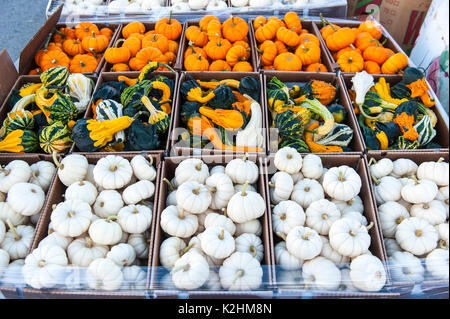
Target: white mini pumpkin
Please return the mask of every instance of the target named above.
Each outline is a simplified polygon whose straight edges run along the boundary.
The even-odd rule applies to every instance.
[[[436,229],[427,220],[416,217],[411,217],[404,220],[397,228],[395,235],[396,240],[401,248],[417,256],[423,255],[433,250],[437,246],[438,240],[438,234]]]
[[[318,180],[323,174],[323,166],[322,161],[320,157],[314,154],[307,154],[303,159],[302,167],[301,171],[304,177],[307,178],[314,179]]]
[[[119,224],[113,220],[117,220],[117,216],[109,216],[107,219],[100,218],[92,222],[89,228],[88,233],[90,237],[96,244],[103,245],[114,245],[118,243],[122,240],[123,232]]]
[[[342,217],[340,218],[351,218],[355,219],[365,226],[368,226],[369,223],[366,217],[362,214],[358,212],[352,211],[348,211],[340,216]]]
[[[227,214],[230,219],[237,223],[244,223],[257,218],[263,216],[266,210],[266,205],[264,200],[262,196],[258,193],[250,191],[247,191],[245,185],[241,192],[237,193],[233,195],[228,203],[227,208]]]
[[[119,244],[112,246],[109,252],[107,252],[106,257],[106,258],[110,259],[116,263],[117,265],[121,267],[128,266],[132,265],[136,259],[136,253],[134,249],[130,244],[124,243],[119,243]]]
[[[247,183],[251,184],[255,183],[258,179],[259,175],[259,169],[255,162],[247,159],[247,155],[242,158],[238,158],[234,159],[227,163],[225,168],[225,172],[231,179],[235,184],[243,184]]]
[[[341,212],[343,214],[350,211],[351,212],[358,212],[362,214],[364,211],[364,204],[362,200],[359,196],[357,196],[349,201],[344,201],[332,200],[332,201],[337,207]]]
[[[412,254],[408,252],[394,252],[389,258],[389,267],[394,281],[404,282],[408,282],[421,283],[424,279],[424,275],[425,269],[422,265],[421,260]]]
[[[431,225],[437,225],[445,222],[447,218],[447,213],[445,205],[442,201],[436,200],[430,201],[432,202],[421,204],[417,204],[413,205],[410,209],[410,215],[413,217],[419,217],[427,220]]]
[[[22,272],[26,283],[32,287],[37,289],[46,288],[50,288],[63,283],[62,281],[67,264],[68,266],[68,261],[66,253],[61,247],[48,245],[34,249],[30,254],[26,256]]]
[[[438,233],[439,239],[439,248],[448,249],[449,245],[449,223],[443,223],[435,226]]]
[[[215,165],[217,166],[213,166],[209,168],[209,170],[210,176],[217,173],[221,173],[225,174],[225,166],[221,165]]]
[[[275,254],[275,259],[276,265],[281,267],[282,269],[287,270],[299,270],[304,262],[305,261],[301,260],[293,255],[287,250],[285,241],[282,241],[277,244],[276,244],[274,248]]]
[[[176,187],[188,181],[195,181],[201,184],[203,184],[209,175],[209,170],[207,165],[200,159],[193,158],[189,158],[184,160],[179,164],[175,170],[175,180],[177,185],[173,185]]]
[[[123,278],[121,289],[130,290],[144,290],[146,286],[146,282],[147,274],[145,270],[145,267],[141,267],[136,265],[128,266],[122,268]]]
[[[449,249],[443,249],[437,248],[439,249],[435,249],[428,254],[425,260],[425,265],[427,270],[433,278],[449,281]]]
[[[2,249],[0,249],[0,279],[1,277],[3,272],[9,264],[10,260],[9,254],[4,250]]]
[[[354,258],[367,252],[371,243],[371,238],[368,231],[373,225],[373,223],[366,227],[356,220],[349,218],[343,218],[334,222],[329,229],[329,236],[330,246],[340,254],[347,257]]]
[[[264,255],[264,248],[261,238],[253,234],[243,234],[239,236],[238,236],[235,241],[236,251],[241,252],[245,252],[249,253],[261,263],[262,260]]]
[[[113,155],[108,155],[100,159],[97,163],[93,171],[94,177],[96,184],[106,189],[119,189],[127,185],[131,180],[133,175],[133,171],[129,161],[121,156]]]
[[[278,150],[275,155],[274,160],[274,164],[277,169],[281,171],[285,172],[289,174],[294,174],[299,172],[302,168],[303,160],[301,155],[296,149],[289,147],[285,147]]]
[[[135,175],[138,180],[147,180],[153,182],[156,178],[156,174],[157,174],[156,170],[153,165],[153,158],[151,155],[147,157],[149,157],[150,161],[146,159],[143,155],[136,155],[131,159],[130,164],[133,170],[134,177]]]
[[[324,257],[336,264],[339,267],[343,266],[350,262],[350,258],[342,255],[332,248],[327,237],[325,236],[321,236],[322,242],[323,242],[322,249],[320,253],[320,256]]]
[[[175,262],[174,266],[171,272],[172,276],[172,280],[175,286],[179,289],[183,289],[190,290],[200,288],[208,280],[209,274],[209,266],[205,258],[199,253],[193,250],[185,254]]]
[[[233,183],[229,177],[224,173],[219,173],[219,172],[211,175],[206,179],[205,184],[210,191],[212,197],[211,200],[211,205],[210,203],[212,209],[221,209],[226,207],[228,203],[231,198],[235,193]]]
[[[0,244],[0,248],[8,252],[11,260],[21,259],[26,257],[29,249],[31,246],[35,228],[32,226],[21,225],[15,226],[7,222],[9,229],[5,234],[3,240]]]
[[[334,263],[326,258],[321,256],[318,256],[311,260],[307,261],[303,264],[302,271],[302,276],[307,289],[332,290],[336,290],[339,286],[341,282],[341,273]]]
[[[97,258],[90,263],[87,269],[86,276],[86,281],[88,286],[93,289],[112,291],[119,289],[122,284],[123,280],[123,274],[121,268],[115,263],[111,259],[105,258]]]
[[[299,226],[292,228],[286,237],[286,246],[289,252],[293,255],[299,259],[304,261],[312,259],[320,254],[322,247],[322,241],[318,233],[314,230],[308,227]]]
[[[294,187],[293,191],[291,195],[291,200],[296,202],[304,208],[302,209],[307,209],[312,202],[325,198],[324,192],[322,187],[317,180],[309,179],[306,178],[299,181]]]
[[[54,160],[57,167],[57,174],[61,182],[67,187],[76,182],[81,180],[85,180],[86,175],[87,176],[89,164],[85,156],[78,154],[71,154],[64,157],[60,163],[56,160],[56,153],[54,153]]]
[[[82,267],[88,267],[90,263],[94,260],[98,258],[104,258],[109,250],[107,246],[95,244],[90,238],[86,236],[86,237],[77,238],[70,243],[67,248],[67,255],[69,260],[71,264]]]
[[[394,254],[395,252],[399,251],[403,251],[401,247],[400,247],[395,239],[389,238],[385,238],[384,241],[386,249],[386,252],[388,257]]]
[[[179,186],[176,193],[176,198],[178,206],[183,209],[193,214],[200,214],[206,211],[211,204],[212,197],[211,194],[206,186],[195,181],[187,181]]]
[[[232,236],[234,235],[236,230],[236,226],[231,219],[230,219],[224,215],[219,214],[215,213],[208,213],[210,214],[206,214],[206,216],[204,220],[204,228],[208,228],[216,226],[222,227],[229,232]]]
[[[55,232],[52,232],[40,241],[38,246],[49,245],[55,245],[59,246],[65,250],[67,249],[69,245],[73,240],[73,238],[67,236],[63,236],[57,232],[53,231]]]
[[[37,185],[29,183],[17,183],[11,187],[8,193],[7,198],[7,202],[12,209],[22,215],[27,216],[31,216],[39,213],[43,206],[45,199],[45,194],[41,187]]]
[[[31,183],[40,186],[45,193],[48,189],[54,177],[56,170],[56,166],[52,163],[48,161],[39,161],[30,166],[32,173],[29,183]]]
[[[234,192],[236,193],[241,192],[245,184],[238,184],[234,185]],[[257,190],[254,186],[247,184],[246,189],[248,191],[258,192],[257,191]]]
[[[304,226],[306,218],[305,212],[301,206],[293,201],[289,200],[287,201],[283,201],[274,207],[272,211],[272,222],[273,228],[275,233],[282,233],[287,235],[291,229],[297,226]]]
[[[401,195],[404,200],[408,202],[413,204],[428,203],[432,201],[436,196],[438,192],[438,187],[434,182],[427,180],[412,180],[401,189]]]
[[[380,219],[381,226],[382,232],[384,237],[391,238],[395,238],[395,234],[398,226],[406,219],[410,217],[408,211],[401,205],[396,202],[388,201],[378,207],[378,211]]]
[[[294,185],[298,183],[298,182],[304,178],[303,174],[300,172],[296,172],[298,173],[290,174],[293,180],[294,184]]]
[[[258,219],[254,219],[247,222],[234,224],[236,225],[236,231],[234,235],[234,236],[238,236],[244,233],[251,233],[256,235],[259,236],[262,234],[262,225],[260,220]]]
[[[0,167],[0,192],[7,193],[11,187],[15,184],[20,183],[25,183],[29,181],[32,175],[32,171],[28,163],[22,160],[14,160],[10,162],[4,167]]]
[[[231,256],[224,260],[223,265],[220,267],[219,272],[220,281],[223,288],[229,290],[245,290],[245,291],[258,289],[262,283],[263,271],[261,266],[257,259],[248,253],[238,252],[234,252]]]
[[[449,162],[444,162],[444,158],[440,158],[438,161],[434,162],[432,161],[428,162],[424,162],[420,164],[417,170],[417,178],[422,179],[430,180],[434,182],[439,186],[449,186]]]
[[[148,231],[143,233],[137,234],[130,234],[127,239],[127,243],[133,246],[134,250],[135,248],[137,258],[144,259],[148,258],[150,242],[149,235],[147,235]]]
[[[77,199],[73,200],[67,200],[63,202],[58,204],[51,214],[50,219],[52,223],[54,230],[64,236],[75,237],[79,236],[89,229],[92,219],[92,213],[91,208],[88,203]]]
[[[83,201],[91,205],[95,203],[98,193],[97,189],[95,185],[87,181],[79,181],[72,184],[66,189],[65,194],[65,200],[73,200],[75,199]]]
[[[117,215],[117,221],[121,227],[123,231],[134,234],[138,233],[142,233],[150,227],[153,215],[152,211],[149,207],[142,205],[136,205],[132,204],[121,208]]]
[[[386,271],[381,260],[374,256],[366,254],[364,254],[353,259],[350,265],[350,276],[353,286],[361,291],[374,292],[380,291],[384,287],[386,283]]]
[[[166,267],[167,269],[171,269],[174,265],[177,260],[186,252],[185,249],[187,247],[184,241],[177,237],[170,237],[162,241],[159,250],[159,260],[162,266]]]
[[[183,238],[187,238],[192,236],[196,231],[198,227],[198,219],[196,215],[186,212],[178,206],[168,206],[162,211],[160,219],[160,224],[163,231],[172,236]]]
[[[359,193],[362,186],[361,178],[354,169],[348,166],[344,165],[343,166],[330,168],[325,174],[324,176],[322,185],[325,192],[333,199],[344,201],[348,201],[356,197]]]
[[[122,197],[125,204],[129,205],[138,203],[144,200],[149,199],[153,197],[155,191],[155,187],[154,183],[148,180],[141,180],[137,182],[126,187],[122,193]]]
[[[373,158],[372,158],[369,163],[369,167],[371,175],[375,178],[378,179],[389,175],[392,173],[394,166],[393,161],[387,158],[384,158],[378,161],[377,161]],[[374,162],[374,164],[370,163]]]
[[[2,242],[5,236],[6,232],[6,227],[3,221],[1,219],[0,221],[0,243]]]
[[[335,204],[325,199],[322,199],[317,201],[312,202],[306,210],[306,225],[311,228],[317,231],[321,235],[328,235],[329,230],[332,224],[337,220],[341,219],[341,213]]]
[[[377,204],[380,205],[386,202],[391,201],[397,201],[401,199],[401,193],[403,186],[399,179],[395,178],[391,176],[386,176],[378,180],[374,179],[375,183],[374,188],[374,193],[376,200]]]
[[[234,252],[235,248],[235,241],[231,234],[224,228],[219,226],[215,226],[206,228],[199,238],[201,243],[201,247],[204,253],[217,259],[223,259],[228,257]]]
[[[14,226],[25,224],[29,221],[29,217],[27,216],[22,215],[19,213],[13,210],[7,202],[0,202],[0,220],[1,220],[5,223],[6,223],[8,219]]]
[[[409,177],[416,174],[418,167],[418,165],[413,161],[409,159],[403,158],[402,158],[395,160],[393,163],[393,170],[391,174],[395,177]]]
[[[272,203],[277,204],[281,202],[281,201],[285,201],[289,199],[294,188],[294,184],[292,178],[288,173],[282,172],[278,172],[273,175],[269,184],[270,188],[270,198]]]
[[[124,205],[123,201],[122,196],[118,191],[114,190],[102,190],[98,196],[93,206],[94,213],[101,218],[107,218],[111,216],[117,215],[120,210]]]

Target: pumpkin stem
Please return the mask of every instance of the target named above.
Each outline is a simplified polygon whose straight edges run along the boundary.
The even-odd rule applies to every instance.
[[[7,219],[7,224],[9,227],[14,236],[16,241],[22,240],[21,239],[22,237],[17,233],[15,228],[13,224],[10,220],[11,219]]]
[[[114,221],[118,219],[118,216],[114,215],[109,216],[107,219],[106,217],[106,222],[110,223],[108,222],[113,221]]]
[[[44,50],[47,50],[47,48],[51,40],[52,35],[50,34],[48,37],[46,42],[44,46]]]
[[[213,188],[208,188],[208,191],[212,193],[216,193],[217,191],[217,187],[211,187]]]
[[[286,241],[286,234],[279,232],[277,232],[276,235],[278,236],[285,241]]]
[[[227,216],[227,209],[226,208],[222,208],[222,213],[223,211],[224,216]]]
[[[240,278],[244,275],[244,271],[240,269],[240,270],[237,271],[235,279],[233,280],[233,284],[235,284],[236,280]]]
[[[328,215],[324,213],[321,215],[321,217],[323,220],[327,220],[328,219]]]
[[[416,229],[415,234],[417,237],[421,237],[423,232],[422,230],[417,230]]]
[[[245,163],[247,161],[248,157],[248,153],[245,153],[243,159],[242,159]]]
[[[445,159],[442,157],[438,159],[437,163],[442,163]]]
[[[348,233],[353,237],[357,236],[356,235],[356,233],[352,230]]]
[[[112,164],[109,169],[112,173],[113,172],[117,171],[118,165],[116,164]]]
[[[167,184],[169,189],[171,192],[174,191],[174,188],[171,183],[167,178],[163,178],[163,181]]]
[[[336,32],[338,31],[335,26],[328,21],[328,20],[323,17],[322,12],[320,15],[321,20],[324,25],[324,26],[328,25],[332,27],[332,29]]]
[[[256,257],[257,255],[257,250],[253,245],[252,247],[251,245],[250,250],[253,254],[253,257]]]
[[[376,186],[380,185],[381,182],[371,174],[370,174],[373,181],[374,181],[375,185],[378,185]]]
[[[412,175],[411,178],[412,179],[415,181],[415,185],[421,184],[420,183],[420,182],[415,175]]]
[[[441,240],[443,239],[439,240],[438,244],[439,248],[443,249],[447,249],[448,247],[447,242],[446,244],[445,240]]]
[[[220,240],[224,240],[224,229],[222,229],[218,237]]]
[[[194,193],[192,194],[198,195],[200,190],[200,186],[199,186],[191,192]]]
[[[398,225],[403,222],[404,218],[404,216],[400,216],[400,217],[395,220],[397,221],[395,221],[397,225]]]
[[[195,167],[197,171],[201,171],[202,166],[202,162],[199,162]]]
[[[179,271],[186,271],[190,268],[189,264],[185,264],[185,265],[174,268],[171,272],[171,274],[175,273]]]
[[[269,185],[268,183],[269,187],[275,188],[276,187],[275,184],[269,183]]]
[[[309,236],[313,234],[309,232],[304,234],[300,237],[304,240],[308,240]]]
[[[64,170],[64,165],[59,162],[57,158],[57,154],[58,154],[55,150],[52,154],[52,157],[55,164],[58,168],[62,170],[63,168]]]
[[[368,231],[372,228],[373,228],[374,224],[372,221],[366,228]]]
[[[41,268],[45,266],[46,264],[47,263],[43,260],[40,260],[37,264],[37,266]]]
[[[93,246],[93,242],[90,237],[87,237],[87,242],[85,246],[87,248],[92,248]]]
[[[180,218],[178,219],[184,219],[185,215],[184,214],[184,209],[181,209],[178,217]]]
[[[242,189],[241,196],[247,196],[246,190],[248,186],[249,182],[248,184],[248,180],[243,186]]]
[[[169,12],[168,24],[170,25],[171,23],[172,11]]]
[[[118,39],[114,44],[114,47],[117,48],[119,47],[119,44],[125,42],[125,39],[121,38],[122,39]]]
[[[188,251],[194,247],[194,244],[193,243],[191,244],[185,248],[183,249],[182,254],[183,255],[187,253]]]
[[[282,214],[281,214],[280,218],[279,216],[280,220],[284,220],[282,221],[286,220],[286,214],[284,213]]]
[[[370,166],[377,163],[376,159],[375,158],[371,158],[369,161],[369,166]]]

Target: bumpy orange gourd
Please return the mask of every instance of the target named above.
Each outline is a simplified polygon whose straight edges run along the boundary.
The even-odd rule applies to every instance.
[[[237,63],[242,61],[246,61],[248,59],[247,50],[243,47],[239,45],[238,46],[234,46],[229,49],[226,55],[226,59],[227,63],[231,66],[233,66]]]

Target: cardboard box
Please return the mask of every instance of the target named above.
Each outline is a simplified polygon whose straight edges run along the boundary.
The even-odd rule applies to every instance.
[[[0,70],[2,70],[2,75],[0,79],[0,105],[3,105],[3,103],[9,94],[12,87],[16,81],[18,77],[18,73],[11,58],[6,49],[3,49],[0,53]]]
[[[407,54],[409,54],[419,34],[422,25],[425,19],[428,10],[431,4],[432,0],[383,0],[380,9],[380,21]]]
[[[361,20],[366,18],[370,15],[379,20],[379,13],[382,0],[348,0],[348,5],[347,18]]]

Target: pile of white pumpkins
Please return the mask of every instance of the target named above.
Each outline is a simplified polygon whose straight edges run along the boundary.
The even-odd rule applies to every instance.
[[[0,285],[14,285],[23,282],[20,269],[24,264],[24,260],[32,243],[36,225],[43,207],[49,187],[54,177],[56,167],[52,162],[46,161],[39,161],[31,165],[22,160],[12,160],[7,165],[0,167]]]
[[[368,251],[371,244],[370,228],[374,226],[373,221],[369,224],[364,214],[364,205],[359,195],[363,182],[355,169],[346,165],[325,168],[320,157],[311,153],[303,157],[294,148],[286,147],[277,151],[274,158],[276,170],[269,183],[272,212],[272,224],[274,233],[281,239],[274,247],[277,270],[277,283],[281,286],[297,289],[338,291],[336,290],[377,292],[386,285],[386,272],[382,261]]]
[[[449,280],[449,163],[442,158],[436,161],[426,161],[419,164],[408,158],[400,158],[393,161],[387,157],[378,161],[371,159],[369,163],[381,226],[392,276],[395,281],[421,283],[428,280]]]
[[[173,286],[178,289],[235,290],[255,290],[261,286],[263,278],[263,270],[261,263],[264,256],[264,244],[261,238],[262,230],[261,217],[267,212],[264,198],[258,193],[256,184],[259,178],[259,169],[257,164],[245,157],[230,160],[226,165],[217,165],[209,167],[199,158],[188,158],[178,163],[173,180],[164,179],[171,191],[166,198],[166,206],[160,215],[160,227],[166,236],[159,247],[159,263],[170,272],[158,279],[167,288]]]
[[[48,226],[48,235],[40,241],[37,247],[24,259],[22,271],[24,284],[37,289],[46,288],[120,290],[145,289],[149,241],[149,231],[153,215],[153,204],[152,200],[155,190],[156,169],[153,165],[153,158],[142,155],[136,155],[130,161],[119,155],[109,155],[101,158],[94,164],[89,164],[88,159],[80,154],[70,154],[59,161],[55,158],[57,179],[66,187],[63,197],[63,201],[53,205]],[[21,193],[22,198],[33,198]],[[32,200],[27,200],[28,205]]]

